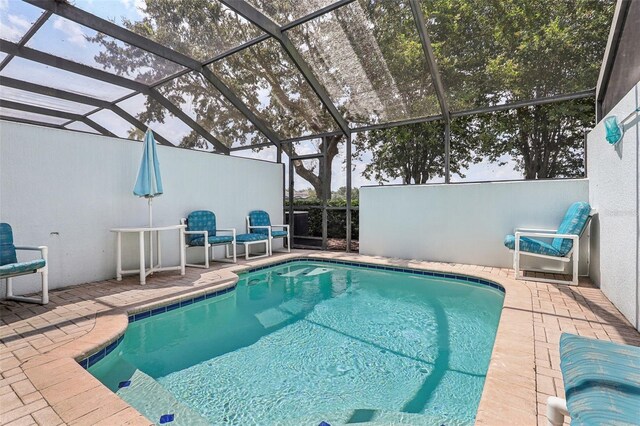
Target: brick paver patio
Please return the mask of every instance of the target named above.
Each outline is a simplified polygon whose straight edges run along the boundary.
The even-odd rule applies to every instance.
[[[117,338],[127,327],[126,313],[217,288],[229,287],[237,277],[232,271],[298,256],[333,257],[462,273],[495,280],[506,288],[505,303],[477,420],[480,424],[504,424],[506,418],[510,424],[545,424],[545,399],[551,395],[564,396],[559,364],[558,342],[562,331],[600,339],[640,346],[640,335],[603,294],[586,279],[582,279],[578,287],[515,281],[511,270],[470,265],[436,263],[380,258],[336,253],[304,251],[247,262],[242,261],[236,266],[214,264],[210,270],[188,268],[185,277],[165,272],[150,278],[146,286],[140,286],[134,276],[119,282],[111,280],[77,286],[51,292],[49,305],[43,306],[4,301],[0,302],[0,425],[117,424],[151,424],[148,420],[106,388],[73,360]]]

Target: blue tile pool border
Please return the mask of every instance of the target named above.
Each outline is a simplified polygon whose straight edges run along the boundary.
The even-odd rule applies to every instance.
[[[393,266],[379,265],[361,262],[318,258],[308,257],[310,258],[296,258],[249,269],[241,273],[250,273],[259,271],[270,268],[298,262],[315,262],[342,265],[345,266],[353,266],[383,271],[408,273],[416,275],[427,276],[437,278],[451,279],[483,285],[496,289],[503,293],[506,293],[504,287],[490,280],[456,273],[450,273],[438,272],[413,268]]]
[[[183,307],[187,306],[225,294],[235,290],[237,283],[227,288],[199,295],[173,303],[162,306],[158,306],[144,311],[133,313],[128,315],[128,324],[145,319]],[[124,340],[124,334],[112,342],[88,356],[77,362],[85,369],[94,365],[116,349],[118,345]]]
[[[359,267],[376,270],[407,273],[437,278],[451,279],[483,285],[496,289],[505,294],[504,287],[492,281],[484,279],[456,273],[447,273],[404,267],[379,265],[354,261],[307,257],[303,258],[296,258],[268,264],[263,266],[254,267],[238,273],[245,274],[294,263],[305,262],[314,262]],[[128,315],[128,324],[145,319],[222,295],[235,290],[237,283],[227,288],[203,294],[187,299]],[[91,367],[115,350],[124,338],[124,334],[114,341],[78,362],[85,369]]]

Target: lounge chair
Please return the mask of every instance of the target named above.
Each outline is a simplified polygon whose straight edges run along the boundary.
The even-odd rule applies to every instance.
[[[246,218],[247,230],[248,233],[253,233],[264,234],[268,236],[269,246],[269,253],[273,255],[272,242],[274,238],[283,238],[283,241],[286,241],[287,252],[290,252],[290,238],[289,225],[275,225],[271,224],[269,215],[267,212],[260,210],[255,210],[250,212]],[[275,230],[272,228],[282,228],[282,230]]]
[[[504,245],[515,253],[513,261],[516,279],[552,283],[578,285],[579,240],[595,211],[591,209],[587,202],[576,202],[571,205],[567,211],[562,222],[557,230],[550,230],[523,228],[516,228],[514,235],[507,235],[504,241]],[[520,273],[520,256],[527,256],[558,261],[566,263],[572,261],[572,281],[558,280],[549,278],[525,277]],[[550,243],[538,239],[552,239]]]
[[[556,397],[549,397],[547,401],[547,420],[549,426],[562,426],[565,416],[571,416],[571,425],[634,425],[640,423],[640,347],[625,345],[563,333],[560,340],[560,365],[563,377],[566,400]]]
[[[48,249],[46,246],[15,246],[13,242],[13,235],[11,226],[6,223],[0,223],[0,279],[6,279],[7,285],[6,299],[31,303],[47,304],[49,300],[48,293],[48,261],[47,263]],[[12,278],[33,273],[41,273],[42,293],[41,298],[31,298],[13,295]],[[40,251],[41,258],[22,262],[18,262],[16,250]]]
[[[203,268],[209,268],[209,262],[216,260],[214,256],[214,247],[224,245],[226,258],[217,260],[223,262],[231,262],[236,263],[236,230],[233,228],[217,228],[216,217],[213,212],[204,210],[198,210],[190,213],[187,218],[182,218],[180,223],[187,226],[185,233],[186,239],[186,248],[197,247],[204,250],[204,264],[186,264],[187,266]],[[231,235],[219,235],[220,231]],[[229,250],[231,247],[232,253]]]

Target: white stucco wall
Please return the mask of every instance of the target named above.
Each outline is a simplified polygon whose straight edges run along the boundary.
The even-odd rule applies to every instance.
[[[142,152],[142,145],[131,141],[35,126],[0,121],[0,220],[12,224],[16,245],[45,245],[49,247],[50,287],[54,288],[115,277],[115,235],[108,230],[114,227],[140,226],[148,224],[147,201],[132,194]],[[158,226],[176,224],[191,211],[199,209],[215,211],[219,227],[235,227],[240,234],[245,232],[245,216],[251,209],[265,209],[275,223],[282,223],[283,211],[282,191],[283,165],[266,162],[159,146],[158,151],[165,193],[153,202],[154,224]],[[178,262],[177,233],[171,233],[162,239],[165,264]],[[38,290],[38,281],[34,275],[15,279],[16,293]],[[125,258],[132,267],[137,261],[135,236],[125,240]],[[0,288],[0,295],[5,294],[4,280]],[[223,248],[217,248],[218,256]]]
[[[588,160],[587,167],[590,184],[590,203],[599,210],[594,222],[592,244],[592,259],[590,275],[594,282],[599,285],[604,293],[635,326],[640,329],[640,317],[639,295],[640,289],[639,274],[640,240],[639,227],[640,154],[638,149],[640,141],[639,119],[637,114],[627,121],[623,138],[616,146],[609,145],[605,138],[604,120],[600,122],[588,135]],[[621,121],[640,105],[640,84],[638,84],[614,107],[609,116],[615,115]]]
[[[362,187],[360,191],[360,253],[401,258],[507,267],[512,267],[512,255],[503,245],[504,236],[512,233],[515,227],[529,227],[547,229],[556,229],[571,202],[588,200],[588,180],[565,180],[428,185]],[[587,274],[586,255],[581,262],[581,273]],[[583,247],[588,237],[586,232],[581,241]]]

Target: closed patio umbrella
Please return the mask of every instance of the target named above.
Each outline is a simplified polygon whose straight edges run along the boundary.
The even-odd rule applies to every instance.
[[[152,227],[152,202],[153,198],[162,194],[163,192],[162,182],[154,137],[150,128],[145,132],[144,145],[144,150],[136,183],[133,192],[136,196],[148,198],[149,214],[149,227]]]

